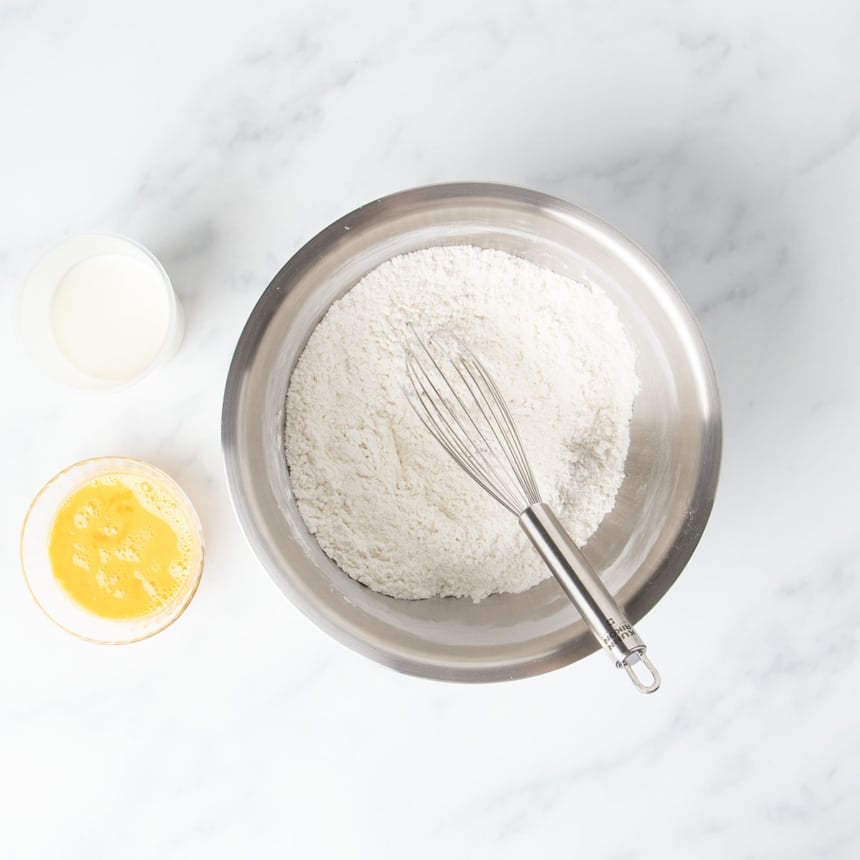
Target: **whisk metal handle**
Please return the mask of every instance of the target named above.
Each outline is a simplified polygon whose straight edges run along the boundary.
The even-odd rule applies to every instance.
[[[619,667],[623,667],[639,690],[646,693],[654,692],[660,686],[660,675],[646,655],[646,646],[580,550],[558,520],[549,506],[539,502],[527,508],[519,518],[520,525],[574,605],[599,643]],[[636,671],[641,662],[652,677],[643,679]]]

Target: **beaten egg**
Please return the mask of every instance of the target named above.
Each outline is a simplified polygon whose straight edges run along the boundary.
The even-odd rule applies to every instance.
[[[181,589],[192,567],[194,532],[184,510],[170,491],[151,480],[131,475],[101,475],[73,491],[59,509],[50,535],[49,554],[53,574],[65,591],[75,602],[99,616],[112,619],[134,619],[154,614],[170,603]]]

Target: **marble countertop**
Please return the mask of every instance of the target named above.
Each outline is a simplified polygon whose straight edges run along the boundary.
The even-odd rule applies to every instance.
[[[860,856],[860,743],[857,714],[860,583],[856,437],[860,414],[857,253],[860,210],[860,13],[855,3],[720,2],[628,4],[614,2],[246,3],[7,0],[0,4],[0,357],[3,366],[0,620],[0,854],[4,858],[471,857],[579,856],[593,858],[852,858]],[[489,180],[531,187],[586,206],[628,233],[666,268],[698,315],[714,358],[724,401],[725,443],[721,483],[710,525],[686,572],[647,618],[647,639],[665,677],[657,696],[637,697],[598,655],[550,675],[508,684],[457,687],[398,675],[339,646],[285,601],[248,549],[230,508],[219,443],[220,402],[230,355],[249,311],[277,269],[320,228],[357,205],[398,189],[447,180]],[[208,558],[200,591],[179,623],[150,641],[117,649],[78,642],[55,628],[33,606],[18,570],[17,535],[29,500],[45,480],[70,462],[105,453],[146,458],[174,475],[195,501],[206,529]],[[15,309],[21,281],[41,250],[63,235],[89,229],[124,232],[151,248],[167,267],[188,314],[187,338],[174,362],[130,390],[96,394],[63,389],[32,368],[15,334]]]

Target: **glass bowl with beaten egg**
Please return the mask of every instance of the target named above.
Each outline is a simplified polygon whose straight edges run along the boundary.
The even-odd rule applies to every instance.
[[[143,640],[165,629],[183,613],[197,589],[203,568],[204,546],[201,526],[193,506],[181,488],[166,473],[140,460],[107,456],[78,462],[53,477],[39,492],[27,512],[21,534],[20,548],[21,564],[29,590],[42,611],[61,628],[83,639],[106,644],[120,644]]]

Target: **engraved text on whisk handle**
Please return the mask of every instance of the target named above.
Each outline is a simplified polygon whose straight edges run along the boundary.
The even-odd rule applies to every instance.
[[[584,556],[549,507],[544,502],[527,507],[519,519],[520,525],[574,605],[597,640],[620,668],[635,654],[644,653],[646,646]]]

